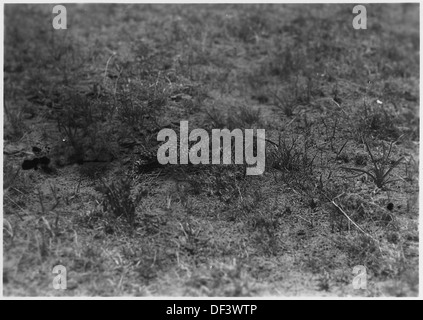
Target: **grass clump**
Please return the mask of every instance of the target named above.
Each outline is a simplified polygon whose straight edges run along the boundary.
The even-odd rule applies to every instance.
[[[126,178],[121,178],[121,179],[108,185],[107,186],[104,182],[102,191],[104,197],[103,206],[105,211],[112,213],[114,217],[118,218],[123,216],[127,221],[131,227],[135,226],[136,209],[141,200],[145,193],[141,192],[134,199],[131,195],[131,183],[130,179]]]
[[[383,149],[383,153],[382,158],[378,159],[374,157],[367,142],[364,139],[364,143],[374,168],[368,170],[356,168],[343,167],[344,169],[358,172],[362,174],[367,174],[373,181],[378,188],[384,188],[388,184],[397,181],[388,179],[388,177],[394,168],[397,167],[404,158],[402,157],[394,161],[389,160],[391,154],[393,142],[390,143],[388,152],[386,149],[386,147],[382,142]]]

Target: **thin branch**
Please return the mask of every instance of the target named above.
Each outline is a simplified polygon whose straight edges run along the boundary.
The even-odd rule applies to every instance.
[[[360,231],[365,235],[372,239],[373,240],[378,243],[378,240],[376,239],[366,232],[351,219],[340,206],[335,203],[334,200],[331,200],[331,202],[346,218]]]

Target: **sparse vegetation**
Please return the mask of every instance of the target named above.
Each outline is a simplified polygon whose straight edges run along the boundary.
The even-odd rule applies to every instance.
[[[367,30],[352,29],[352,4],[210,4],[67,4],[69,29],[52,30],[52,4],[6,4],[5,8],[4,77],[3,252],[4,296],[286,296],[311,295],[352,296],[416,296],[418,292],[418,248],[419,40],[419,4],[365,4],[369,18]],[[182,120],[189,120],[189,129],[266,129],[266,169],[262,176],[246,176],[247,164],[161,165],[157,160],[157,134],[161,129],[178,127]],[[68,270],[68,291],[51,289],[51,268],[60,263]],[[352,270],[356,265],[365,265],[368,275],[368,290],[354,290]]]
[[[403,157],[396,160],[391,160],[390,157],[392,149],[394,142],[390,142],[389,149],[387,152],[385,144],[382,143],[383,151],[382,157],[379,159],[374,157],[366,140],[364,140],[364,144],[374,167],[368,170],[357,168],[349,168],[343,167],[345,169],[362,173],[368,175],[373,181],[378,188],[382,188],[388,184],[394,182],[394,180],[389,180],[388,178],[392,170],[400,164],[403,159]]]

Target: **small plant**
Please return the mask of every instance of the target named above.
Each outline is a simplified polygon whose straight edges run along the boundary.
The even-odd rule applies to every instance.
[[[74,153],[82,153],[84,148],[82,141],[83,136],[87,134],[87,133],[95,122],[93,115],[93,111],[91,103],[83,96],[71,90],[69,92],[65,92],[59,103],[60,108],[57,108],[56,120],[59,132],[64,135],[64,138],[67,143],[74,148]]]
[[[117,118],[126,125],[128,125],[136,130],[152,124],[155,124],[160,117],[161,113],[166,105],[169,92],[169,88],[162,80],[149,78],[146,84],[141,86],[141,88],[135,83],[130,82],[122,88],[117,91],[116,107],[117,111]]]
[[[295,172],[312,170],[313,164],[315,157],[311,158],[308,155],[308,146],[307,142],[301,144],[298,138],[291,138],[291,144],[285,139],[280,136],[278,144],[276,150],[273,155],[273,168],[283,172]],[[301,149],[303,144],[304,150]]]
[[[55,117],[58,129],[62,136],[62,143],[57,146],[58,152],[63,153],[69,163],[81,163],[87,159],[87,155],[92,160],[107,157],[113,155],[115,145],[114,140],[113,130],[115,130],[113,121],[108,119],[112,115],[110,110],[101,110],[109,108],[107,105],[104,109],[102,103],[80,94],[73,89],[63,93],[62,100],[58,102],[59,106],[55,112]]]
[[[366,170],[357,168],[341,167],[347,170],[359,172],[362,174],[367,174],[373,181],[378,188],[382,188],[388,184],[393,182],[397,180],[389,180],[388,177],[392,170],[399,165],[399,164],[403,159],[403,157],[395,161],[388,160],[391,154],[393,142],[391,142],[389,148],[388,152],[386,152],[386,147],[382,142],[383,150],[383,154],[381,159],[377,159],[374,157],[366,140],[363,139],[365,145],[368,153],[371,159],[372,165],[373,163],[373,168]]]
[[[362,133],[373,134],[379,137],[384,138],[389,137],[393,139],[397,139],[401,136],[401,132],[398,126],[398,117],[393,110],[386,105],[381,105],[378,103],[370,103],[364,102],[364,108],[360,112],[360,118],[357,129],[358,134],[357,138],[361,139]]]
[[[296,143],[297,139],[291,137],[291,143],[287,142],[286,140],[279,137],[279,142],[277,150],[276,158],[276,162],[274,164],[274,168],[283,171],[300,171],[300,159],[301,155],[296,147]]]
[[[118,117],[121,122],[127,125],[132,126],[138,126],[143,124],[145,118],[148,113],[148,111],[144,104],[131,97],[120,97],[118,101]]]
[[[337,153],[337,157],[340,154],[347,143],[347,140],[342,147],[338,150],[335,147],[334,143],[337,139],[336,138],[336,134],[339,130],[338,125],[338,117],[334,117],[334,119],[329,119],[334,121],[333,122],[333,126],[323,118],[321,120],[322,123],[325,128],[326,139],[329,140],[330,144],[331,150]]]
[[[145,192],[140,193],[133,199],[131,195],[131,184],[130,179],[126,178],[122,178],[116,182],[112,182],[110,185],[106,185],[103,181],[103,187],[102,191],[104,195],[104,199],[103,206],[106,212],[110,212],[116,217],[124,216],[127,220],[131,227],[134,227],[135,221],[135,211],[142,198],[145,194]]]
[[[295,108],[298,104],[296,100],[296,98],[292,99],[288,99],[284,97],[280,97],[275,93],[273,93],[273,94],[278,101],[279,102],[278,107],[283,110],[284,114],[288,117],[292,117]]]

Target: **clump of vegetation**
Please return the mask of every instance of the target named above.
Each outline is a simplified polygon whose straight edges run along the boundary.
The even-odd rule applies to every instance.
[[[292,98],[280,97],[276,94],[274,94],[274,95],[278,102],[278,107],[283,110],[284,114],[288,117],[292,117],[293,116],[295,107],[298,105],[296,97]],[[295,91],[294,96],[296,95],[296,92]]]
[[[114,153],[114,138],[109,134],[116,129],[112,120],[113,111],[107,103],[90,98],[71,89],[71,90],[64,92],[62,97],[57,103],[57,109],[54,114],[59,132],[62,134],[62,140],[68,148],[64,152],[67,158],[70,163],[82,163],[87,157],[87,153],[91,153],[90,160],[96,160],[93,158],[103,158]]]
[[[378,188],[384,188],[387,184],[397,181],[388,179],[388,177],[394,168],[398,166],[404,158],[402,157],[394,161],[391,160],[390,157],[392,149],[394,142],[390,143],[388,151],[384,143],[382,142],[383,151],[382,158],[378,159],[374,157],[366,140],[364,140],[364,144],[372,162],[373,168],[368,170],[357,168],[342,167],[345,169],[358,172],[362,174],[367,174],[373,181]]]
[[[399,128],[398,121],[399,117],[387,106],[378,104],[377,102],[371,103],[364,102],[364,105],[358,121],[358,128],[357,126],[358,137],[361,137],[362,134],[369,135],[375,135],[383,139],[387,138],[396,140],[401,136],[401,132]]]
[[[291,172],[307,172],[312,173],[313,169],[313,164],[316,154],[313,157],[310,153],[310,144],[299,136],[288,139],[280,136],[277,146],[275,143],[276,149],[272,154],[272,167],[280,171],[288,173]]]
[[[261,114],[261,113],[260,109],[254,109],[250,107],[246,106],[242,106],[238,108],[239,117],[241,122],[244,123],[244,126],[251,126],[260,122]]]
[[[145,84],[146,88],[142,88],[136,87],[134,83],[129,84],[126,90],[120,90],[117,95],[117,116],[119,120],[137,130],[144,127],[149,124],[150,125],[156,123],[158,118],[163,111],[163,107],[166,105],[168,94],[168,88],[163,82],[149,84],[148,82]],[[155,86],[152,88],[149,86]]]
[[[146,192],[141,192],[133,198],[131,194],[131,180],[128,178],[121,178],[121,179],[108,185],[104,184],[103,191],[104,199],[103,206],[106,211],[112,213],[115,218],[124,217],[127,221],[131,227],[135,227],[136,209]]]

